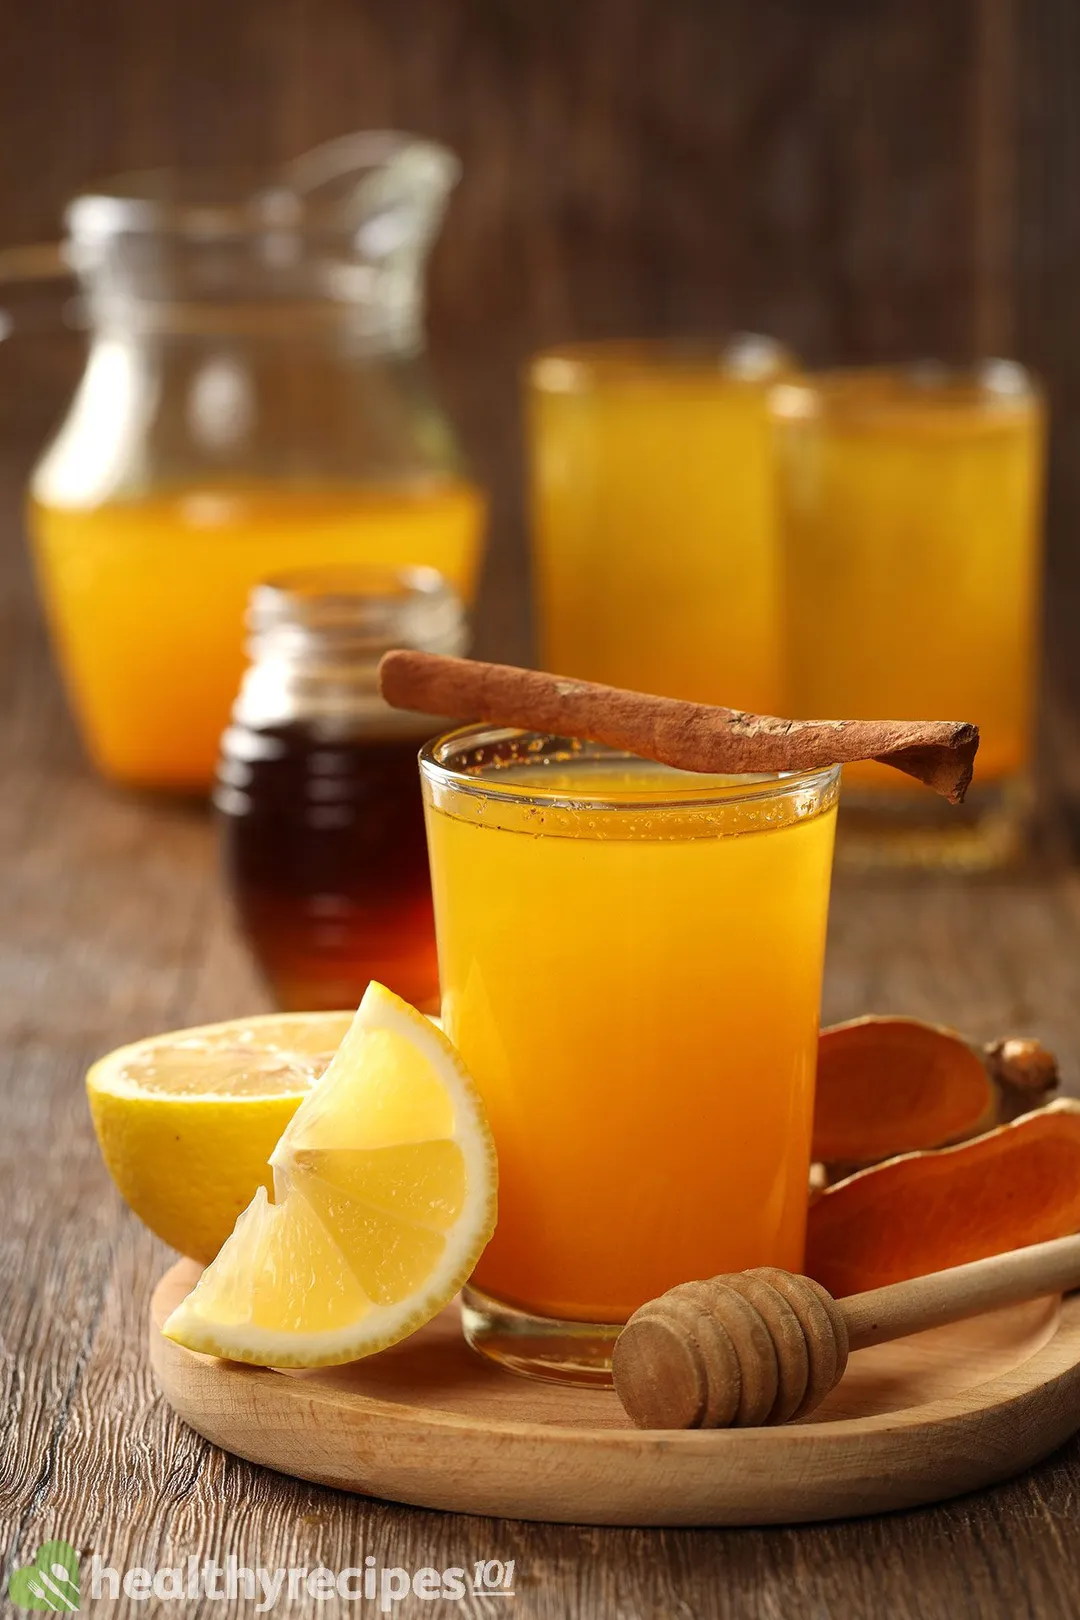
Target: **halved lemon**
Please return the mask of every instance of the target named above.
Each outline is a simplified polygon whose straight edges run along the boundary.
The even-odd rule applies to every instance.
[[[328,1065],[352,1022],[352,1012],[261,1015],[157,1036],[116,1050],[95,1063],[87,1075],[89,1105],[103,1158],[122,1196],[146,1225],[172,1247],[205,1263],[215,1256],[259,1186],[272,1187],[268,1158],[299,1105]]]
[[[495,1226],[497,1172],[494,1146],[480,1095],[454,1047],[430,1021],[379,984],[372,982],[333,1062],[298,1109],[273,1153],[274,1203],[260,1189],[216,1259],[164,1326],[165,1335],[194,1350],[266,1366],[308,1367],[352,1361],[396,1343],[434,1316],[466,1281]]]

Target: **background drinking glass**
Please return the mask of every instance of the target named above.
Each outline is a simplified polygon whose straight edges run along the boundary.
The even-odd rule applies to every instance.
[[[89,752],[104,774],[131,785],[201,790],[212,781],[219,738],[241,675],[244,604],[253,585],[273,572],[322,562],[434,566],[471,600],[477,572],[484,500],[460,472],[452,433],[430,393],[423,358],[423,271],[459,164],[437,144],[390,132],[344,136],[279,169],[167,171],[129,175],[70,205],[68,254],[85,290],[92,339],[85,373],[70,412],[33,476],[30,516],[40,580],[71,697]]]
[[[658,342],[582,345],[549,351],[533,360],[528,376],[535,583],[538,596],[541,664],[557,672],[681,698],[777,713],[780,699],[777,499],[768,402],[771,385],[792,368],[787,354],[768,337],[741,336],[722,349]]]
[[[977,721],[982,739],[969,801],[960,814],[896,773],[872,764],[847,768],[838,850],[862,861],[943,861],[972,866],[995,864],[1017,852],[1029,793],[1038,656],[1044,423],[1041,398],[1024,370],[1014,362],[990,361],[968,372],[929,363],[904,368],[839,371],[785,384],[775,391],[781,451],[786,587],[786,687],[782,712],[803,716],[940,716]]]
[[[479,1084],[489,1111],[500,1159],[499,1224],[467,1291],[466,1330],[478,1348],[521,1369],[592,1382],[605,1377],[616,1328],[637,1306],[679,1281],[762,1264],[802,1267],[818,1019],[838,770],[788,777],[726,779],[691,775],[602,749],[502,730],[468,728],[425,748],[422,759],[445,1027]]]

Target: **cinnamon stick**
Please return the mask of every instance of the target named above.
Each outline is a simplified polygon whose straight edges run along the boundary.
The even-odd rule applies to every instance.
[[[684,770],[720,774],[750,774],[809,770],[870,759],[887,764],[922,782],[953,803],[961,803],[971,778],[980,733],[974,724],[945,721],[792,720],[649,695],[521,668],[397,649],[384,655],[379,668],[380,687],[385,700],[395,707],[601,743]]]

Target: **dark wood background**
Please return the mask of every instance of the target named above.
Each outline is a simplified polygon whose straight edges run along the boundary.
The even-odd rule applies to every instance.
[[[105,172],[145,164],[287,157],[348,128],[394,124],[446,139],[466,168],[432,272],[432,327],[444,383],[496,512],[480,639],[488,652],[518,657],[528,645],[516,369],[530,347],[571,336],[764,329],[816,362],[1007,352],[1035,366],[1048,381],[1055,423],[1051,513],[1052,758],[1058,782],[1080,788],[1080,552],[1080,12],[1072,0],[0,0],[0,245],[52,237],[64,198]],[[1012,1485],[937,1509],[824,1528],[719,1533],[614,1531],[520,1525],[401,1510],[280,1479],[212,1451],[156,1402],[142,1347],[146,1300],[168,1256],[125,1211],[100,1165],[80,1089],[86,1063],[121,1040],[260,1008],[264,998],[229,927],[205,814],[110,793],[86,771],[54,676],[25,563],[18,506],[26,470],[80,363],[77,339],[26,338],[0,346],[0,1572],[58,1533],[123,1565],[236,1553],[248,1562],[449,1564],[489,1556],[518,1558],[520,1620],[767,1620],[1062,1620],[1080,1613],[1076,1520],[1080,1443]],[[838,882],[832,911],[825,1011],[833,1019],[869,1010],[907,1012],[952,1023],[979,1038],[1033,1029],[1058,1050],[1072,1091],[1080,1079],[1080,876],[1060,863],[981,882]],[[409,1605],[404,1611],[480,1617],[482,1604]],[[233,1615],[239,1608],[211,1603],[160,1611]],[[18,310],[30,322],[46,311],[31,297]]]
[[[395,125],[444,139],[466,167],[432,271],[431,324],[446,386],[479,472],[496,490],[496,527],[483,629],[488,650],[507,651],[524,633],[515,367],[528,348],[564,337],[758,329],[776,334],[812,363],[1008,352],[1037,368],[1050,387],[1055,425],[1052,540],[1057,566],[1051,630],[1056,649],[1080,607],[1080,567],[1073,538],[1080,511],[1080,12],[1074,0],[543,0],[49,0],[7,1],[0,30],[0,245],[53,236],[64,200],[92,180],[123,167],[230,160],[276,161],[350,128]],[[5,410],[39,423],[54,412],[67,375],[60,345],[25,340],[9,346]]]

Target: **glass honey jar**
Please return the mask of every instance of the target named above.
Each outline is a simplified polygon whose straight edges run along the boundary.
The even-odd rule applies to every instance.
[[[356,1005],[373,977],[424,1011],[438,1011],[439,990],[429,871],[417,755],[421,744],[446,727],[443,720],[392,710],[377,692],[377,665],[384,651],[402,646],[455,655],[466,650],[465,608],[453,588],[433,569],[338,568],[300,570],[255,587],[248,610],[250,663],[223,737],[214,798],[221,826],[225,873],[239,925],[280,1006],[291,1011],[348,1008]]]

